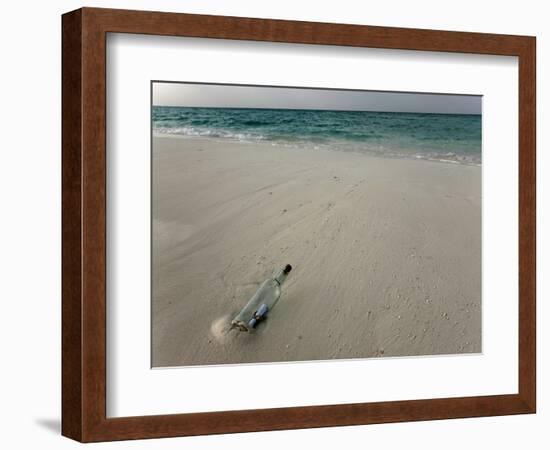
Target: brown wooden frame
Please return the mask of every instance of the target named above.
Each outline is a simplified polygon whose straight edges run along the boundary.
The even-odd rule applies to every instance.
[[[536,168],[535,87],[536,41],[533,37],[289,21],[106,9],[84,8],[62,15],[62,366],[62,434],[82,442],[273,430],[532,413],[536,411]],[[519,60],[519,388],[517,394],[473,397],[280,408],[272,409],[112,418],[106,418],[106,82],[106,36],[108,32],[332,45],[517,56]]]

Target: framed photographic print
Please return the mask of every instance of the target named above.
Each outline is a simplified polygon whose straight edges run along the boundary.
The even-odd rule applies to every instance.
[[[83,442],[532,413],[536,411],[535,324],[535,41],[534,37],[85,8],[63,15],[63,363],[62,434]]]

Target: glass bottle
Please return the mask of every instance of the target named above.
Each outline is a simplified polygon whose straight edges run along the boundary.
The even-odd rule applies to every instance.
[[[239,329],[241,331],[252,332],[256,327],[258,323],[266,319],[268,314],[273,308],[279,299],[281,292],[281,286],[286,279],[289,273],[292,269],[291,265],[287,265],[273,278],[265,280],[255,293],[240,312],[231,322],[231,327]]]

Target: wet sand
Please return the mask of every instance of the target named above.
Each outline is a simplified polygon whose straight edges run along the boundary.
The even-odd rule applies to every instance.
[[[202,138],[153,137],[153,291],[152,308],[153,366],[170,366],[362,358],[467,353],[481,352],[481,167],[425,161],[386,159],[338,151],[288,148],[262,143],[243,143]],[[288,263],[294,266],[277,305],[253,335],[228,329],[231,320],[254,293],[259,285]]]

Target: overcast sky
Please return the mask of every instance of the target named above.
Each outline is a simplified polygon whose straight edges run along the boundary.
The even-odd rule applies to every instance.
[[[470,114],[481,114],[481,96],[465,95],[404,93],[373,91],[355,91],[289,88],[225,85],[216,85],[177,83],[153,82],[153,104],[157,106],[215,107],[252,108],[318,109],[411,112]]]

